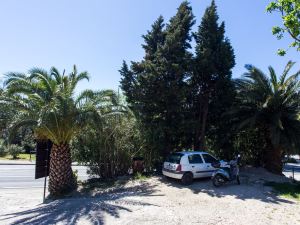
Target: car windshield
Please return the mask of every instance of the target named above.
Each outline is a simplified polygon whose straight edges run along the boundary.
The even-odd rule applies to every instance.
[[[184,155],[180,153],[174,153],[170,155],[169,155],[166,160],[166,162],[178,164],[180,164],[181,157]]]

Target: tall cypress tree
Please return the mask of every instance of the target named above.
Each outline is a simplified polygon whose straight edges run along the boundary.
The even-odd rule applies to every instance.
[[[185,81],[188,76],[190,70],[192,55],[188,50],[191,48],[190,43],[192,37],[190,32],[194,22],[194,16],[188,2],[184,1],[179,7],[176,15],[170,19],[170,21],[166,28],[166,36],[164,45],[158,50],[158,57],[157,70],[161,77],[161,94],[159,102],[162,109],[164,119],[162,122],[163,132],[164,140],[165,138],[164,154],[167,154],[171,151],[177,148],[182,148],[182,138],[184,135],[182,128],[184,116],[183,115],[186,98],[186,90],[187,86]]]
[[[163,143],[164,141],[161,129],[160,124],[163,119],[160,115],[161,107],[156,103],[160,98],[160,93],[159,89],[160,81],[160,76],[156,73],[157,55],[158,49],[163,46],[165,38],[165,33],[164,28],[165,26],[163,17],[161,15],[153,24],[150,31],[147,31],[147,34],[143,35],[144,43],[142,46],[145,52],[145,55],[142,61],[138,62],[131,62],[130,68],[124,61],[120,71],[121,77],[121,87],[131,108],[142,125],[142,133],[145,139],[148,149],[152,149],[155,152],[159,152],[163,151]]]
[[[124,92],[131,107],[135,113],[137,113],[146,118],[152,116],[150,112],[148,113],[147,111],[151,111],[149,103],[147,104],[148,98],[154,97],[156,93],[153,87],[156,83],[157,77],[153,72],[154,65],[157,53],[158,48],[164,43],[164,38],[165,34],[163,30],[164,26],[164,20],[161,15],[154,23],[151,30],[147,32],[147,34],[142,36],[145,43],[141,46],[145,49],[145,54],[144,59],[140,62],[131,62],[131,66],[130,68],[124,60],[123,65],[119,71],[121,75],[121,87]]]
[[[143,46],[145,53],[144,59],[140,62],[132,62],[130,70],[125,62],[120,71],[122,77],[121,86],[131,105],[135,112],[141,120],[145,128],[152,128],[151,131],[155,130],[155,139],[159,144],[160,150],[164,156],[181,144],[181,127],[183,120],[182,112],[184,107],[185,102],[186,82],[187,75],[190,70],[192,55],[188,50],[190,47],[191,36],[190,32],[194,22],[194,17],[189,3],[185,1],[179,7],[175,16],[171,18],[165,30],[162,17],[159,17],[157,21],[152,25],[152,29],[143,36],[145,42]]]
[[[235,56],[229,40],[225,36],[225,25],[223,21],[219,26],[218,19],[217,8],[214,0],[206,10],[198,30],[195,34],[196,46],[196,52],[194,70],[191,80],[194,96],[194,105],[196,126],[195,132],[194,149],[203,149],[205,145],[205,137],[210,106],[212,106],[214,100],[223,98],[218,98],[217,95],[224,96],[232,93],[227,93],[228,89],[218,90],[216,88],[223,88],[218,84],[225,83],[230,84],[231,76],[232,72],[231,71],[235,64]]]

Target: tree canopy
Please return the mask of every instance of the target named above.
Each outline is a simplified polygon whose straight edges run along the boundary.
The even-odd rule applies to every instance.
[[[283,39],[284,33],[288,33],[289,35],[293,40],[293,41],[290,45],[290,47],[295,47],[299,52],[300,50],[300,1],[298,0],[278,0],[276,1],[272,1],[267,7],[267,11],[271,13],[276,12],[280,13],[282,19],[283,25],[284,26],[274,26],[272,30],[273,34],[279,39]],[[286,54],[286,50],[282,49],[279,49],[278,52],[279,55],[284,55]]]

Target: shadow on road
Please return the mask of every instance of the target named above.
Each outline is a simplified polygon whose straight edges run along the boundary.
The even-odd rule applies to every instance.
[[[62,199],[50,201],[46,204],[42,204],[38,207],[33,209],[4,215],[0,219],[0,225],[13,218],[12,224],[37,225],[55,224],[59,222],[63,222],[63,224],[74,224],[82,218],[95,225],[104,224],[103,218],[105,213],[118,218],[120,210],[124,210],[131,213],[131,210],[125,206],[135,205],[140,206],[148,206],[152,204],[134,200],[124,198],[126,197],[145,196],[154,196],[155,186],[144,183],[134,187],[120,189],[111,193],[97,194],[93,196],[89,196],[69,199]]]

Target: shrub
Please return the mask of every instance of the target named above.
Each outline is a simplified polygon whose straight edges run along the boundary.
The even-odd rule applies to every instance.
[[[140,138],[135,119],[131,117],[119,116],[121,117],[115,117],[111,116],[101,123],[101,127],[97,124],[93,124],[83,130],[72,142],[73,160],[89,166],[88,174],[95,175],[103,179],[109,179],[126,174],[132,163],[132,157],[141,149],[140,142]]]
[[[22,147],[21,147],[17,145],[13,144],[8,146],[8,150],[9,154],[14,158],[12,159],[17,159],[19,154],[22,152]]]
[[[136,180],[145,180],[150,177],[148,176],[147,176],[139,172],[135,173],[135,174],[133,178]]]

